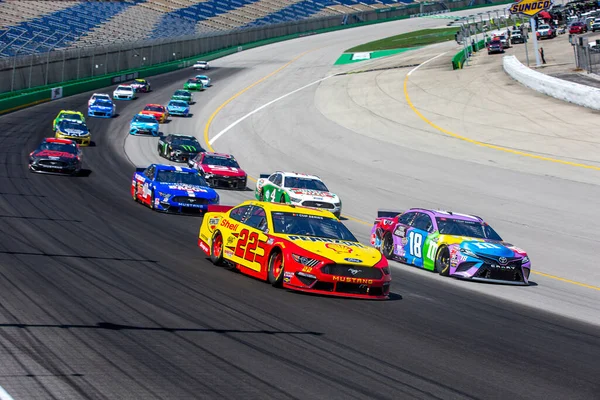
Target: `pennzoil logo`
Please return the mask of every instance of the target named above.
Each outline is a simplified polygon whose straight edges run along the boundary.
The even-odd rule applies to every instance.
[[[522,0],[518,2],[511,5],[508,10],[512,14],[521,14],[526,15],[532,17],[542,11],[550,8],[553,4],[553,0]]]

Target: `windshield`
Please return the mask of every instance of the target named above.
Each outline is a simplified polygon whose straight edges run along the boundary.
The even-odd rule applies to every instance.
[[[189,78],[188,83],[197,83],[197,80],[192,78],[193,79],[190,79]]]
[[[208,79],[208,77],[203,75],[198,75],[197,74],[196,79]]]
[[[179,96],[190,96],[190,93],[185,91],[176,91],[174,94],[174,95]]]
[[[157,119],[152,116],[144,115],[136,115],[135,117],[135,121],[138,122],[153,123],[157,123]]]
[[[272,212],[274,232],[276,233],[292,235],[300,235],[359,242],[348,229],[348,228],[337,219],[299,213],[281,212]]]
[[[94,103],[93,105],[96,105],[104,107],[112,107],[112,102],[108,100],[102,99],[97,99]]]
[[[583,26],[583,23],[579,22],[576,22],[571,25],[573,26]]]
[[[85,125],[74,121],[70,121],[66,120],[61,122],[61,128],[64,129],[71,129],[76,130],[87,131],[87,129]]]
[[[172,143],[173,145],[182,146],[189,146],[196,147],[200,148],[201,147],[197,140],[196,139],[184,138],[180,138],[174,137]]]
[[[306,189],[319,191],[323,191],[327,192],[329,190],[322,181],[315,179],[311,178],[289,177],[285,177],[284,187],[289,188]]]
[[[539,30],[549,29],[550,28],[549,25],[540,25],[539,28]]]
[[[496,240],[501,241],[501,237],[488,225],[475,221],[470,221],[454,219],[440,218],[436,218],[436,220],[440,234],[443,234],[476,238]]]
[[[117,89],[117,90],[122,91],[132,91],[132,88],[130,87],[119,86]]]
[[[202,163],[208,165],[223,166],[228,167],[239,168],[239,165],[236,160],[229,158],[214,156],[205,156],[203,159]]]
[[[144,109],[144,110],[149,111],[159,112],[163,112],[163,111],[162,107],[156,106],[146,106]]]
[[[61,113],[59,118],[64,119],[74,120],[81,121],[82,119],[80,115],[78,114],[65,113]]]
[[[39,148],[39,150],[47,150],[51,151],[64,152],[74,154],[78,154],[78,150],[77,150],[76,146],[67,144],[53,143],[43,143]]]
[[[156,181],[160,183],[169,183],[184,184],[202,186],[208,186],[205,180],[201,176],[194,172],[178,171],[160,170],[157,175]]]
[[[92,98],[96,101],[100,99],[110,100],[110,96],[105,94],[100,94],[102,95],[93,95]]]
[[[169,105],[171,106],[178,107],[187,107],[188,104],[186,102],[180,101],[171,101]]]

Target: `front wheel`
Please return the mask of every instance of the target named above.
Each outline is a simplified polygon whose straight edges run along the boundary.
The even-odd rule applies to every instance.
[[[435,270],[442,276],[449,276],[450,268],[450,252],[447,246],[443,246],[438,250],[435,262]]]
[[[381,248],[382,254],[388,259],[392,259],[393,257],[393,253],[394,247],[392,234],[388,232],[386,232],[383,238]]]
[[[211,249],[211,253],[210,257],[213,264],[218,266],[223,264],[223,239],[221,233],[217,231],[213,237]]]
[[[268,270],[268,281],[275,287],[279,287],[282,285],[284,274],[284,259],[283,255],[280,251],[276,251],[272,253],[269,259]]]

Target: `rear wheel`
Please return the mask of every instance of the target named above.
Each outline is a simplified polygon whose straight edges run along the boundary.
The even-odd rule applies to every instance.
[[[269,258],[268,271],[268,281],[275,287],[279,287],[282,285],[284,274],[284,260],[282,252],[276,249]]]
[[[259,193],[259,201],[264,201],[264,191],[261,189]]]
[[[213,237],[211,249],[211,253],[210,257],[213,264],[218,266],[223,264],[223,239],[221,234],[218,230]]]
[[[155,209],[155,196],[153,191],[151,195],[150,203],[149,207],[153,210]]]
[[[137,185],[135,185],[133,191],[133,193],[132,197],[135,202],[138,202],[138,198]]]
[[[394,247],[392,234],[390,232],[386,232],[384,235],[382,242],[381,249],[383,255],[388,259],[392,259],[393,257],[393,253]]]
[[[440,275],[445,276],[449,276],[450,266],[450,252],[447,246],[442,246],[438,251],[436,256],[435,265],[435,269]]]

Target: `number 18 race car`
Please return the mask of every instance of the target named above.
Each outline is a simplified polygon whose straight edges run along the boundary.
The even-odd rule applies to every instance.
[[[528,255],[525,251],[506,242],[486,223],[480,217],[449,212],[423,209],[410,209],[403,213],[392,211],[379,211],[371,233],[371,243],[382,252],[385,257],[433,271],[437,272],[441,275],[465,279],[521,285],[528,285],[531,265]]]
[[[210,212],[205,215],[199,231],[198,245],[217,266],[224,263],[232,264],[243,273],[262,280],[266,280],[276,287],[282,286],[288,289],[319,294],[370,299],[385,299],[389,295],[391,276],[387,261],[376,249],[361,244],[331,212],[292,205],[251,201],[247,201],[224,212]]]

